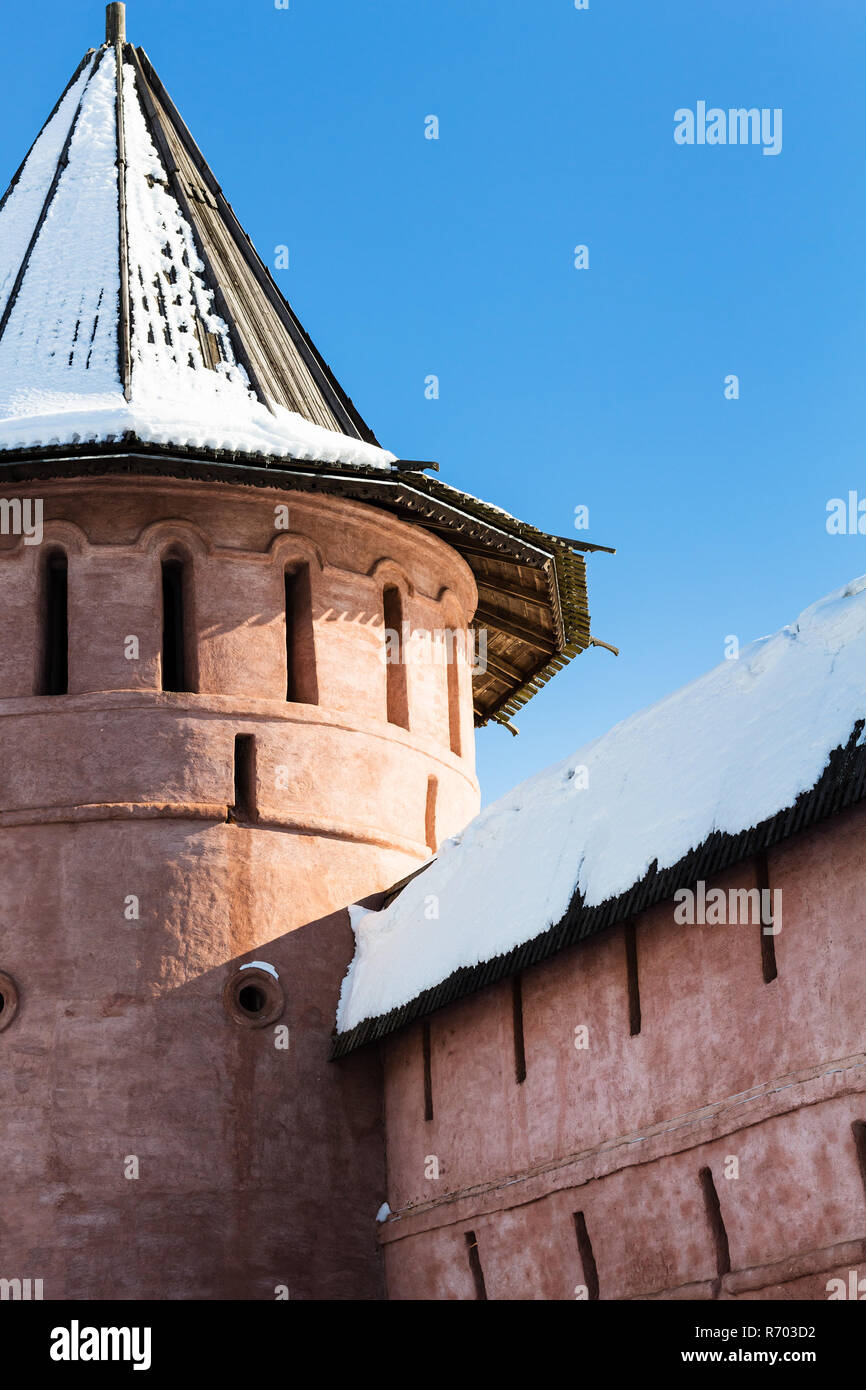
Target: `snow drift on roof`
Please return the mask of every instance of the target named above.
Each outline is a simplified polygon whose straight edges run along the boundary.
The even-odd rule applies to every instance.
[[[117,312],[119,285],[114,63],[106,54],[86,84],[68,150],[67,162],[31,252],[25,273],[0,342],[0,416],[3,424],[22,417],[61,414],[83,397],[94,412],[123,402],[117,367]],[[6,217],[14,212],[12,199],[0,215],[0,247],[6,248]],[[30,157],[22,182],[27,179],[38,149]]]
[[[135,66],[123,62],[123,132],[125,141],[130,365],[128,388],[121,376],[121,218],[118,179],[117,51],[108,46],[88,63],[39,137],[0,212],[0,372],[0,451],[117,441],[130,434],[143,442],[389,469],[395,456],[371,444],[324,427],[276,402],[259,399],[236,352],[229,326],[215,310],[213,286],[207,283],[193,232],[147,127]]]
[[[235,357],[226,323],[213,311],[213,291],[207,287],[191,229],[169,188],[168,176],[148,132],[136,88],[135,68],[125,63],[123,89],[127,167],[126,184],[131,295],[132,395],[170,402],[173,408],[182,410],[185,397],[192,391],[210,410],[226,408],[228,412],[243,413],[250,403],[250,381]],[[197,325],[215,337],[214,352],[219,361],[215,370],[205,370],[196,331]]]
[[[866,580],[864,576],[807,609],[793,625],[751,644],[739,655],[578,750],[574,755],[535,776],[483,812],[463,833],[443,845],[436,863],[409,884],[384,912],[352,914],[357,950],[343,987],[336,1024],[342,1033],[405,1004],[461,968],[488,961],[540,935],[563,917],[576,891],[587,906],[596,906],[630,890],[657,859],[660,870],[673,866],[715,831],[737,834],[788,808],[817,782],[833,750],[847,743],[858,720],[866,716]],[[436,901],[435,918],[426,908]]]
[[[71,125],[89,75],[89,67],[84,69],[65,95],[35,143],[17,180],[9,191],[2,213],[0,248],[0,315],[4,311],[46,198]]]

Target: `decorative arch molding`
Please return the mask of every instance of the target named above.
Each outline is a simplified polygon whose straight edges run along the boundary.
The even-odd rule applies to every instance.
[[[174,546],[187,551],[191,559],[208,557],[214,554],[215,548],[207,535],[198,527],[191,523],[181,520],[169,519],[153,523],[142,532],[132,547],[137,552],[152,555],[158,555]]]
[[[56,520],[50,520],[44,524],[42,546],[38,548],[44,553],[47,547],[54,545],[61,547],[69,553],[80,556],[94,548],[83,530],[74,523]]]
[[[282,569],[292,562],[303,561],[316,564],[320,572],[325,570],[325,562],[323,552],[317,544],[306,537],[294,534],[283,534],[276,537],[269,546],[267,556],[278,568]]]
[[[47,550],[53,546],[60,547],[72,555],[81,556],[94,548],[83,530],[74,523],[55,519],[44,521],[41,545],[25,545],[25,536],[18,537],[16,545],[0,553],[0,558],[20,558],[22,554],[31,554],[38,559],[44,556]]]
[[[392,584],[401,589],[404,594],[414,598],[416,593],[415,586],[401,566],[388,557],[381,557],[371,565],[367,572],[367,577],[374,578],[380,583],[383,588],[388,584]]]
[[[465,625],[471,624],[479,604],[478,588],[475,575],[466,562],[462,561],[463,571],[451,575],[452,581],[450,585],[443,585],[436,596],[437,602],[444,602],[448,593],[453,597]]]
[[[452,627],[468,628],[474,614],[474,608],[467,613],[460,595],[448,586],[443,586],[436,596],[436,601],[441,607],[446,618]]]

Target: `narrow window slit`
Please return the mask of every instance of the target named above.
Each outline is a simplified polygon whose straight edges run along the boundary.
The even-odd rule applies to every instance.
[[[460,717],[460,674],[458,662],[459,633],[454,630],[451,634],[451,640],[446,644],[447,686],[450,749],[457,757],[461,756],[462,747]]]
[[[769,983],[776,979],[778,975],[775,948],[775,937],[765,933],[764,928],[772,925],[772,907],[765,913],[764,902],[771,903],[768,860],[766,852],[760,852],[756,859],[756,882],[760,893],[761,907],[760,914],[761,922],[760,933],[763,982]]]
[[[386,644],[387,716],[388,722],[403,728],[409,729],[407,678],[403,634],[403,601],[399,590],[392,585],[383,590],[383,607]]]
[[[629,1024],[631,1036],[639,1035],[641,1031],[641,1008],[635,922],[628,922],[625,927],[625,944],[628,990]]]
[[[574,1221],[578,1250],[582,1266],[583,1276],[583,1281],[586,1287],[589,1301],[599,1301],[599,1284],[597,1267],[592,1246],[583,1212],[574,1212]]]
[[[236,822],[249,823],[256,821],[256,743],[254,735],[237,735],[234,744],[234,804],[231,810],[231,819]]]
[[[432,1080],[431,1052],[431,1031],[429,1022],[423,1022],[422,1027],[422,1043],[424,1086],[424,1117],[426,1123],[434,1119]]]
[[[192,690],[186,640],[186,566],[180,558],[170,557],[162,560],[163,630],[162,671],[162,690],[168,692],[188,692]]]
[[[710,1168],[705,1167],[700,1170],[699,1176],[703,1192],[707,1217],[715,1249],[717,1277],[720,1279],[731,1270],[729,1244],[718,1195]]]
[[[852,1121],[852,1131],[861,1179],[866,1193],[866,1121]]]
[[[477,1239],[474,1230],[465,1233],[470,1268],[474,1283],[476,1300],[487,1301],[486,1287]]]
[[[304,564],[285,571],[285,624],[286,638],[287,702],[314,705],[319,704],[312,605],[312,591],[309,565]]]
[[[435,854],[438,848],[436,830],[436,818],[438,791],[438,779],[434,776],[428,777],[425,817],[425,835],[427,847]]]
[[[515,1076],[517,1084],[522,1084],[526,1079],[527,1072],[525,1050],[523,1010],[522,975],[518,973],[512,977],[512,1004]]]
[[[43,635],[42,668],[40,679],[40,694],[48,696],[60,696],[68,693],[68,561],[64,552],[56,551],[48,555],[43,574]]]

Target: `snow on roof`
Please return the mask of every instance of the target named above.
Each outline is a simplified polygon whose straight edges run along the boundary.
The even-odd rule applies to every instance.
[[[0,315],[5,311],[16,277],[25,257],[30,239],[49,191],[74,115],[90,73],[85,69],[67,91],[35,143],[16,181],[7,194],[0,219]]]
[[[460,835],[442,845],[438,859],[381,912],[352,911],[357,949],[343,987],[336,1024],[341,1034],[404,1005],[461,969],[489,961],[535,938],[562,919],[576,892],[589,908],[628,892],[657,860],[659,870],[672,867],[716,832],[737,835],[786,809],[817,783],[833,750],[847,744],[858,721],[866,716],[866,580],[864,576],[808,608],[794,624],[755,642],[713,670],[529,780],[480,814]]]
[[[230,252],[242,262],[256,300],[243,327],[228,324],[216,308],[215,284],[197,249],[203,244],[201,225],[194,232],[178,197],[177,169],[168,170],[152,138],[156,119],[143,100],[143,83],[133,50],[108,45],[88,59],[39,137],[0,210],[0,451],[118,440],[130,433],[143,442],[390,469],[395,456],[367,441],[324,426],[336,410],[348,421],[350,405],[299,328],[259,263],[251,271],[249,246]],[[250,379],[246,336],[268,337],[260,353],[275,363],[271,391]],[[125,145],[125,221],[121,216],[118,177],[120,145]],[[297,401],[314,419],[286,406],[286,378],[297,383]],[[122,69],[122,143],[117,126],[118,66]],[[128,315],[120,297],[124,260],[128,265]],[[122,341],[128,331],[130,355],[128,380],[124,380]]]

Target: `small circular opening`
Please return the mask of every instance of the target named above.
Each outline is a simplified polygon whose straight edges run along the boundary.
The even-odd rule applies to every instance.
[[[252,1028],[263,1028],[274,1022],[282,1015],[285,1005],[284,993],[277,977],[258,967],[243,967],[225,981],[223,992],[223,1004],[229,1016],[235,1023]]]
[[[243,1009],[250,1014],[260,1014],[264,1008],[266,1003],[265,991],[254,985],[248,985],[239,990],[238,1001]]]
[[[0,992],[0,1014],[5,1007],[5,996]]]

